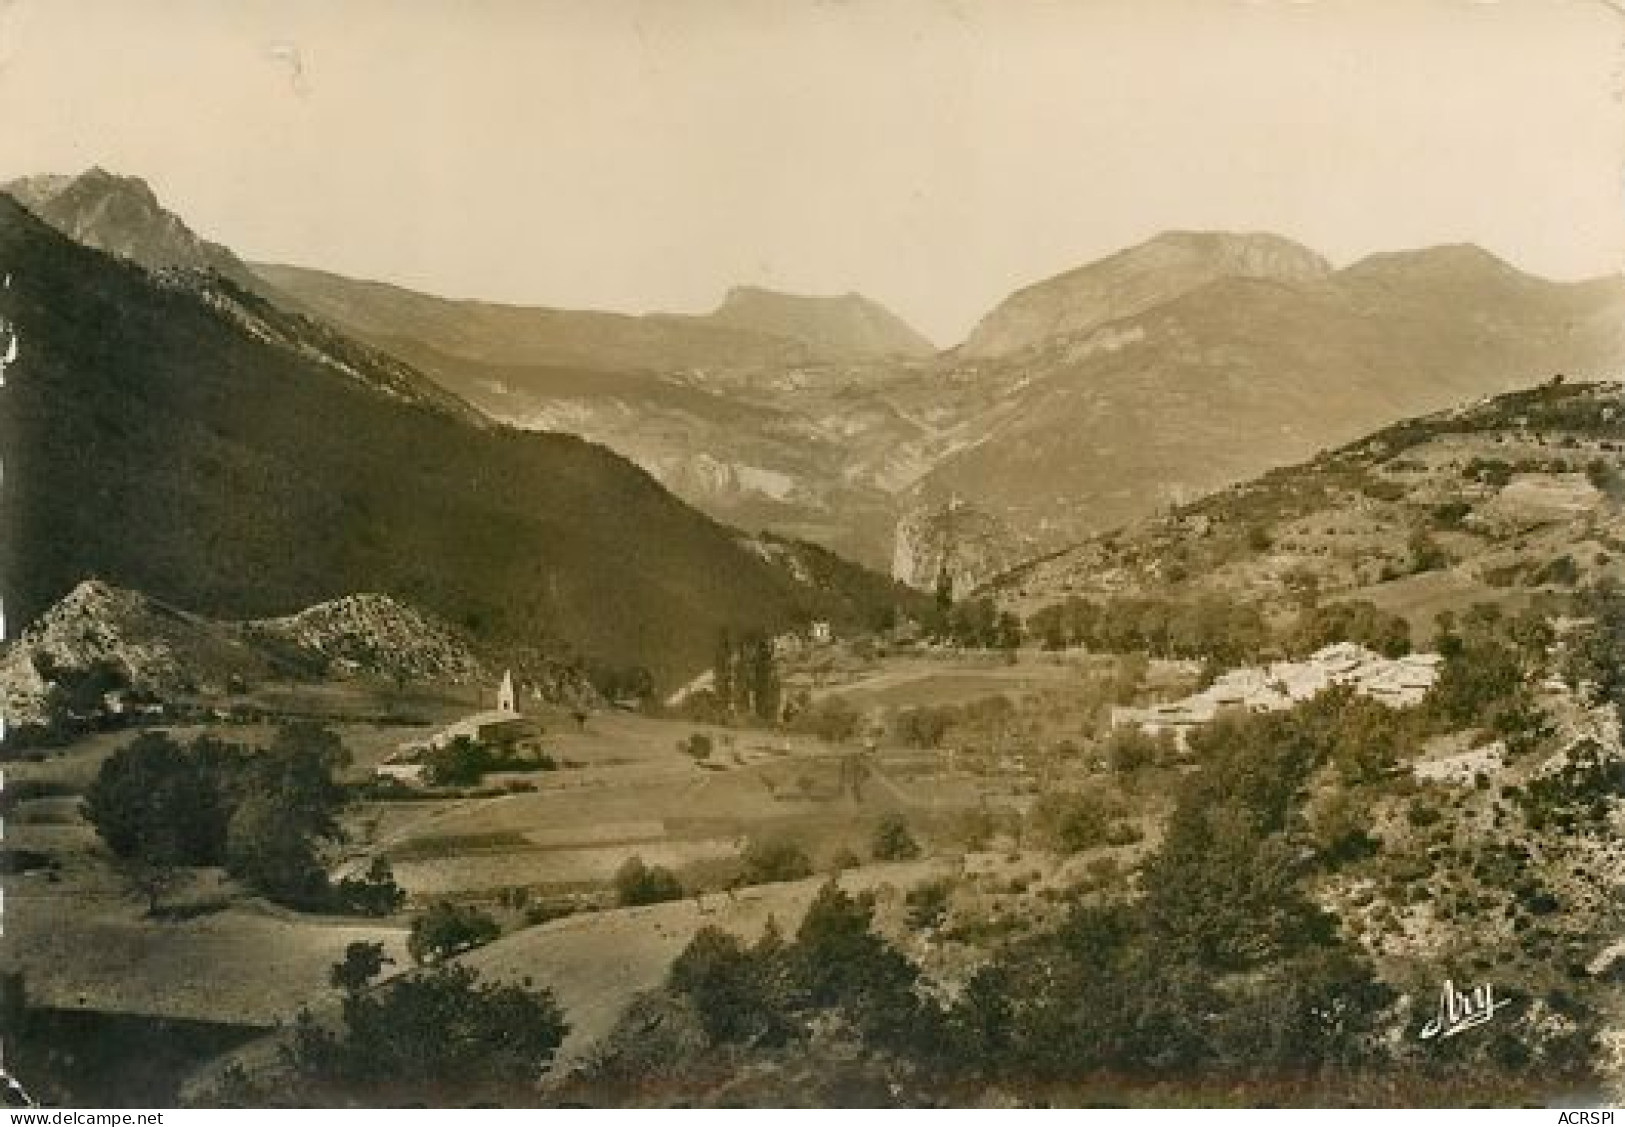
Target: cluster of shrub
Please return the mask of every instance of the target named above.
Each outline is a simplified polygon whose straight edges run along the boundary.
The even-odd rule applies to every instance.
[[[254,748],[202,734],[184,746],[164,732],[143,732],[104,761],[85,795],[84,814],[154,909],[185,867],[222,866],[234,877],[276,901],[302,909],[385,916],[405,902],[386,861],[377,860],[364,876],[331,883],[321,859],[323,844],[340,839],[338,815],[348,796],[334,776],[350,759],[337,735],[314,723],[298,722],[279,727],[268,747]]]
[[[372,986],[390,961],[380,943],[355,942],[331,969],[330,984],[344,992],[337,1027],[302,1011],[283,1057],[292,1074],[273,1091],[262,1090],[240,1068],[228,1073],[220,1095],[223,1102],[249,1106],[290,1103],[311,1106],[440,1106],[530,1106],[535,1100],[534,1084],[570,1029],[551,991],[529,983],[485,983],[471,967],[443,963]],[[430,911],[464,931],[475,924],[451,920],[460,911],[448,905]]]
[[[1221,1083],[1290,1078],[1314,1085],[1330,1077],[1380,1076],[1397,1065],[1385,1033],[1396,1019],[1397,994],[1308,892],[1310,880],[1381,848],[1355,802],[1329,803],[1317,782],[1329,768],[1355,795],[1390,769],[1412,736],[1404,724],[1435,724],[1425,710],[1411,710],[1414,720],[1346,691],[1333,691],[1289,711],[1230,718],[1192,735],[1200,770],[1181,776],[1164,835],[1142,870],[1138,896],[1109,890],[1078,902],[1061,928],[1011,940],[950,1000],[927,988],[917,967],[873,928],[873,902],[827,886],[791,940],[771,928],[753,945],[712,929],[698,935],[673,968],[666,988],[693,1011],[713,1045],[765,1049],[810,1038],[833,1023],[876,1051],[907,1059],[914,1075],[946,1083],[1077,1084],[1105,1077],[1144,1083],[1201,1076]],[[1045,798],[1034,821],[1057,846],[1106,844],[1120,828],[1121,807],[1101,795]],[[1547,1068],[1510,1027],[1486,1034],[1474,1051],[1513,1071]],[[1615,793],[1619,773],[1581,762],[1558,787]],[[1578,1041],[1564,1049],[1576,1072],[1585,1068],[1584,1035],[1596,1016],[1574,1001]],[[946,907],[941,891],[909,900],[911,918],[940,923]]]
[[[488,773],[508,772],[548,771],[557,769],[558,763],[545,752],[516,750],[511,748],[487,745],[465,736],[458,736],[441,747],[424,753],[425,779],[430,785],[448,787],[478,786]]]
[[[1008,611],[1001,611],[993,599],[985,596],[955,601],[943,591],[932,605],[922,611],[920,626],[926,637],[938,642],[963,648],[1012,650],[1020,646],[1023,636],[1023,626],[1019,617]]]
[[[1108,1073],[1149,1077],[1184,1075],[1194,1068],[1247,1075],[1352,1063],[1367,1054],[1388,994],[1356,952],[1337,941],[1333,927],[1298,886],[1306,867],[1281,837],[1286,823],[1273,795],[1251,793],[1253,774],[1225,771],[1216,782],[1189,785],[1181,796],[1173,831],[1152,862],[1145,899],[1078,907],[1059,931],[1021,940],[998,952],[957,997],[945,1001],[926,988],[918,967],[873,929],[873,899],[827,885],[817,896],[793,938],[786,940],[772,925],[754,945],[714,928],[699,933],[671,969],[667,989],[690,1006],[713,1044],[768,1048],[807,1039],[834,1022],[872,1050],[903,1057],[920,1073],[949,1083],[1072,1080]],[[910,901],[910,919],[932,926],[946,913],[940,890]]]
[[[804,848],[791,839],[775,835],[760,835],[747,839],[730,886],[750,886],[799,880],[814,874],[814,863]],[[621,906],[639,906],[681,899],[687,892],[678,876],[664,866],[646,863],[639,855],[625,860],[612,879],[617,901]],[[872,860],[884,862],[914,860],[924,852],[904,817],[895,811],[882,815],[873,826],[868,849]],[[833,858],[832,867],[843,870],[861,863],[856,854],[844,849]]]
[[[1522,809],[1531,828],[1537,831],[1556,829],[1571,833],[1586,829],[1603,830],[1618,799],[1625,798],[1625,761],[1609,753],[1596,741],[1587,739],[1568,749],[1560,763],[1510,793]]]
[[[1281,656],[1302,656],[1333,642],[1349,641],[1391,657],[1411,652],[1411,640],[1408,622],[1363,600],[1320,603],[1306,590],[1298,614],[1289,624],[1273,630],[1257,605],[1209,595],[1193,600],[1129,597],[1094,599],[1077,596],[1039,610],[1028,618],[1027,629],[1049,649],[1082,648],[1100,652],[1139,652],[1158,658],[1203,660],[1216,665],[1236,665]]]
[[[1576,610],[1585,622],[1564,643],[1564,675],[1571,685],[1584,688],[1598,702],[1612,706],[1625,722],[1625,594],[1612,584],[1602,583],[1580,595],[1576,601]]]
[[[1045,648],[1055,650],[1077,647],[1104,652],[1143,652],[1158,658],[1201,658],[1211,655],[1223,660],[1242,661],[1261,651],[1271,640],[1267,625],[1257,605],[1211,596],[1189,601],[1144,597],[1089,598],[1075,596],[1037,611],[1027,619],[1027,632],[1041,639]]]

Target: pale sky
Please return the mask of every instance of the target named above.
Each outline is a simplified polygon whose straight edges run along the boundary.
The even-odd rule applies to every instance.
[[[1536,273],[1571,279],[1625,266],[1625,9],[1605,0],[1352,0],[1320,3],[1231,0],[647,0],[561,2],[388,0],[0,0],[0,178],[98,165],[142,177],[197,230],[252,259],[305,264],[458,296],[580,308],[705,311],[737,282],[812,293],[866,292],[946,346],[1010,290],[1173,228],[1276,231],[1345,263],[1372,251],[1471,240]]]

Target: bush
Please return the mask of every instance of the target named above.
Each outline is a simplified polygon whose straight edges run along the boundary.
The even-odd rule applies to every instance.
[[[408,939],[408,952],[419,965],[441,962],[451,956],[487,943],[500,934],[500,928],[492,917],[476,909],[460,906],[441,900],[432,905],[426,913],[413,921]]]
[[[697,732],[677,742],[677,751],[698,760],[705,760],[712,754],[714,747],[712,738],[708,734]]]
[[[1579,580],[1580,576],[1579,567],[1570,555],[1563,555],[1553,559],[1538,570],[1531,580],[1538,585],[1544,584],[1573,587]]]
[[[741,856],[741,881],[745,884],[774,883],[801,879],[812,874],[813,867],[805,851],[793,842],[776,838],[753,838],[747,844]]]
[[[786,955],[790,981],[797,999],[815,1008],[837,1007],[845,1012],[868,1038],[882,1042],[898,1042],[918,1035],[925,1014],[915,990],[919,971],[871,929],[875,903],[869,893],[853,897],[830,881],[816,895]]]
[[[782,941],[772,920],[755,948],[747,948],[736,935],[712,926],[702,927],[673,963],[668,975],[668,987],[691,1003],[707,1035],[716,1043],[781,1039],[788,1029],[782,985]]]
[[[337,882],[331,890],[330,897],[334,910],[345,913],[373,917],[389,916],[405,905],[406,893],[395,881],[392,869],[387,859],[379,857],[373,860],[363,877],[359,878],[346,877]]]
[[[487,773],[506,771],[541,771],[557,769],[557,763],[545,753],[525,754],[505,748],[495,748],[477,742],[465,736],[459,736],[442,747],[425,752],[422,757],[426,782],[433,786],[464,787],[480,785]]]
[[[811,704],[794,718],[793,725],[795,730],[813,735],[825,742],[838,743],[850,741],[860,732],[862,720],[860,713],[850,702],[839,696],[833,695]]]
[[[632,856],[620,867],[613,880],[618,902],[624,906],[639,906],[681,899],[685,892],[678,878],[668,869],[658,866],[647,866],[639,856]]]
[[[908,925],[917,930],[925,930],[939,927],[946,921],[952,889],[946,881],[938,880],[919,885],[905,895]]]
[[[1121,727],[1113,730],[1105,744],[1106,759],[1112,770],[1121,773],[1131,773],[1149,766],[1170,764],[1178,757],[1173,734],[1165,731],[1154,737],[1135,727]]]
[[[1410,566],[1412,573],[1421,573],[1448,568],[1453,561],[1447,552],[1426,531],[1418,529],[1408,540],[1408,549],[1410,556]]]
[[[301,1096],[322,1106],[339,1106],[332,1096],[376,1100],[369,1107],[419,1103],[431,1106],[465,1106],[472,1100],[533,1101],[532,1086],[570,1029],[551,993],[524,985],[481,983],[473,969],[455,965],[397,979],[376,992],[350,991],[342,1004],[343,1029],[332,1033],[307,1012],[300,1014],[288,1056],[299,1082],[318,1090]],[[352,948],[333,973],[347,984],[375,969],[373,953]]]
[[[924,749],[932,749],[940,747],[948,731],[959,719],[958,710],[950,706],[921,706],[900,711],[894,718],[892,726],[894,737],[907,746]]]
[[[331,967],[328,980],[332,986],[349,994],[358,994],[394,960],[384,954],[383,944],[378,942],[354,941],[347,945],[343,959]]]
[[[1121,803],[1098,791],[1056,792],[1041,796],[1029,812],[1028,819],[1033,832],[1047,848],[1059,853],[1073,853],[1099,846],[1113,843],[1115,823],[1122,815]]]
[[[883,817],[876,827],[871,844],[871,854],[876,861],[903,861],[915,859],[921,855],[921,848],[911,833],[907,824],[900,814],[890,813]]]

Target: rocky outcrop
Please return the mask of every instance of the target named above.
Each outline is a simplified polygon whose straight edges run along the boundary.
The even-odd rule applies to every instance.
[[[0,683],[8,726],[44,721],[53,682],[100,667],[125,689],[164,697],[179,693],[219,691],[233,680],[363,674],[412,680],[466,683],[490,675],[453,628],[386,596],[367,594],[336,599],[287,617],[237,622],[213,620],[98,580],[85,580],[49,609],[0,655]]]
[[[1005,523],[956,499],[944,505],[923,505],[905,514],[896,525],[892,577],[921,591],[936,591],[943,577],[948,578],[954,598],[963,597],[1022,560],[1025,546]]]
[[[318,655],[337,667],[410,680],[465,682],[487,679],[488,673],[463,640],[450,627],[409,606],[381,594],[358,594],[319,604],[288,617],[242,623],[240,629],[249,638],[277,642],[294,650]]]

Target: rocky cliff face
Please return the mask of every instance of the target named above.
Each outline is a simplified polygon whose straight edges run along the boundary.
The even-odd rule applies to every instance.
[[[907,512],[896,525],[892,577],[921,591],[935,591],[945,575],[957,600],[1022,560],[1025,546],[1010,528],[994,516],[978,510],[956,499],[941,505],[924,505]]]
[[[999,357],[1027,349],[1055,337],[1086,333],[1109,322],[1135,315],[1222,278],[1247,278],[1303,283],[1325,277],[1332,268],[1321,256],[1289,240],[1274,235],[1203,232],[1170,232],[1097,262],[1022,289],[989,312],[958,351],[965,358]]]

